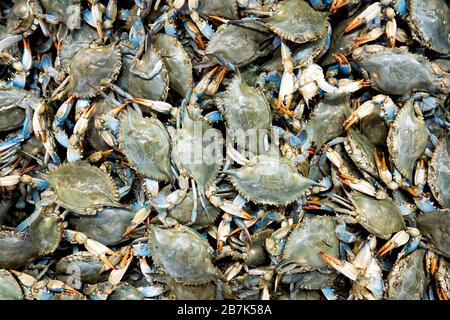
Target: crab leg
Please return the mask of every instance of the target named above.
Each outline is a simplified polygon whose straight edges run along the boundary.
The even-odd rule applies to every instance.
[[[290,116],[294,116],[293,112],[289,111],[292,102],[292,98],[294,90],[295,77],[293,73],[294,69],[291,58],[291,54],[289,48],[282,40],[281,44],[282,62],[283,62],[284,70],[282,77],[281,82],[276,108],[278,110],[285,114]]]
[[[345,29],[344,32],[347,33],[353,30],[363,24],[369,22],[381,14],[381,5],[379,2],[375,2],[377,3],[374,3],[368,7],[360,14],[353,20],[350,23]]]

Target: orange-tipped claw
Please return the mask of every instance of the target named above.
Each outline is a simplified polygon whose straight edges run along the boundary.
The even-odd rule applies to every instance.
[[[231,232],[227,235],[226,236],[226,237],[230,237],[234,235],[240,231],[241,231],[241,228],[239,227],[237,228]]]
[[[129,226],[122,235],[122,238],[124,238],[131,234],[135,229],[136,226]]]
[[[199,34],[196,38],[196,43],[201,50],[204,50],[205,48],[205,44],[201,36]]]
[[[395,248],[394,242],[388,241],[379,249],[377,253],[380,257],[386,254],[391,251],[391,250]]]
[[[396,41],[395,37],[391,37],[389,40],[390,46],[390,48],[395,48]]]
[[[437,265],[438,261],[436,254],[432,251],[428,250],[426,254],[426,272],[429,274],[434,275],[437,269]]]
[[[436,290],[439,300],[444,301],[448,301],[449,299],[445,292],[441,287],[438,286],[437,285]]]
[[[343,122],[342,127],[343,128],[346,130],[352,126],[354,124],[358,122],[358,118],[357,116],[352,114]]]
[[[381,156],[381,160],[378,156],[377,150],[375,148],[374,151],[374,159],[377,167],[379,171],[383,171],[387,169],[384,153],[382,151]]]
[[[351,21],[349,25],[345,28],[344,33],[347,33],[353,30],[358,27],[364,23],[364,20],[360,18],[357,18]]]
[[[81,294],[80,292],[75,289],[71,288],[66,288],[68,289],[64,289],[65,292],[69,294]]]
[[[340,177],[343,181],[342,182],[346,183],[348,186],[348,183],[354,183],[358,182],[358,179],[354,177],[348,175],[342,174],[341,173]]]
[[[209,15],[208,17],[212,19],[223,23],[227,23],[228,20],[218,16],[214,15]]]
[[[341,53],[333,53],[332,55],[334,59],[338,62],[339,65],[345,65],[349,63],[349,62],[346,56]]]
[[[332,4],[330,9],[331,13],[334,13],[342,7],[347,5],[348,4],[348,0],[333,0]]]
[[[123,258],[119,264],[119,266],[121,269],[125,267],[130,257],[131,251],[131,247],[128,247],[126,253],[125,251],[125,256],[124,254]]]
[[[103,263],[107,266],[112,269],[116,269],[115,265],[110,261],[109,260],[106,256],[101,256],[100,258]]]
[[[342,264],[340,260],[330,255],[323,252],[319,252],[319,254],[321,257],[323,259],[328,263],[333,266],[341,266]]]

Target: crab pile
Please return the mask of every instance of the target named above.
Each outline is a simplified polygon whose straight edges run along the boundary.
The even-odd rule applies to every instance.
[[[294,300],[395,299],[450,299],[450,8],[447,0],[309,0],[123,0],[8,0],[0,2],[0,299],[290,299]]]

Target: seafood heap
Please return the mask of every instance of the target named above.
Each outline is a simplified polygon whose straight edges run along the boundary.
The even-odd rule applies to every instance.
[[[450,299],[450,56],[450,8],[447,0],[281,0],[87,0],[5,0],[0,5],[0,299],[137,299],[245,299],[281,300],[409,299]]]

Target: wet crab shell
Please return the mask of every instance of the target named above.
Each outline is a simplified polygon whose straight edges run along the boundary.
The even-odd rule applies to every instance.
[[[344,143],[345,150],[349,156],[358,168],[367,172],[373,176],[378,177],[378,173],[375,162],[374,157],[374,151],[375,147],[367,137],[358,131],[354,129],[350,129],[347,133],[347,138]]]
[[[346,94],[335,95],[333,94],[325,94],[324,98],[317,104],[312,113],[310,118],[305,125],[305,129],[308,135],[308,139],[318,147],[320,147],[325,143],[337,137],[343,133],[342,125],[347,117],[351,114],[350,101],[350,95]]]
[[[112,178],[100,169],[92,166],[84,162],[76,162],[63,164],[48,172],[44,176],[56,194],[56,203],[69,210],[82,215],[85,214],[90,215],[95,214],[97,210],[107,206],[120,207],[118,189]]]
[[[428,183],[432,192],[434,196],[437,200],[443,207],[450,208],[450,138],[443,137],[437,145],[435,149],[434,153],[429,163],[428,174]]]
[[[251,267],[255,267],[262,266],[268,260],[268,256],[267,252],[265,248],[266,239],[273,233],[273,229],[267,229],[254,234],[251,237],[251,244],[249,243],[247,244],[247,248],[245,251],[243,256],[245,264]]]
[[[404,258],[397,261],[388,275],[387,280],[387,294],[386,298],[390,300],[420,300],[424,295],[429,282],[429,278],[426,274],[424,264],[425,250],[421,249],[418,249]]]
[[[134,168],[140,173],[148,177],[161,181],[168,181],[172,179],[170,164],[170,137],[163,123],[156,118],[145,118],[130,108],[123,112],[119,120],[119,132],[118,139],[121,149]]]
[[[431,241],[435,248],[448,258],[450,258],[450,209],[443,209],[423,214],[416,218],[417,226],[418,228],[425,237]]]
[[[191,217],[193,206],[194,206],[192,190],[190,190],[186,196],[179,204],[167,211],[167,215],[172,218],[176,220],[180,223],[184,225],[191,223]],[[189,226],[194,229],[198,229],[210,227],[218,217],[221,212],[208,201],[207,200],[206,205],[208,212],[207,214],[204,209],[202,205],[197,205],[197,216],[195,222]]]
[[[356,209],[357,217],[358,222],[368,231],[372,234],[383,239],[389,239],[391,235],[406,228],[406,226],[402,215],[398,207],[390,197],[387,197],[383,199],[378,199],[364,194],[357,191],[351,191],[350,198]]]
[[[79,252],[66,256],[62,258],[57,262],[55,266],[55,270],[57,274],[57,279],[64,282],[68,281],[70,277],[73,277],[73,270],[77,270],[79,278],[81,282],[91,284],[96,283],[107,280],[107,274],[99,274],[100,270],[104,267],[104,263],[97,257],[90,253],[86,251],[79,251]]]
[[[163,101],[167,98],[169,87],[169,73],[162,59],[161,55],[152,45],[144,54],[140,60],[134,60],[126,56],[123,57],[123,64],[122,73],[117,82],[117,85],[135,97],[158,101]],[[160,70],[150,79],[146,79],[134,73],[130,70],[134,62],[136,63],[135,69],[140,72],[149,72],[159,65],[161,65]]]
[[[101,136],[98,129],[95,126],[95,119],[100,116],[105,115],[117,107],[109,99],[99,98],[96,103],[95,107],[88,121],[88,128],[86,134],[87,139],[94,149],[98,151],[102,151],[108,149],[109,147],[105,140]]]
[[[205,187],[215,179],[219,172],[222,165],[223,157],[221,152],[219,140],[216,135],[209,133],[217,133],[203,118],[193,113],[188,109],[182,129],[176,131],[172,138],[172,158],[179,170],[186,170],[190,177],[194,179],[198,186]],[[200,132],[203,138],[200,143],[197,139]],[[208,135],[209,139],[206,138]]]
[[[109,85],[116,80],[121,68],[121,60],[120,47],[115,43],[104,46],[91,46],[83,48],[73,56],[69,65],[69,81],[66,90],[69,96],[74,96],[78,98],[90,98],[95,96]]]
[[[34,244],[38,250],[39,255],[46,255],[54,252],[58,246],[62,238],[64,227],[61,218],[57,215],[53,213],[42,213],[34,220],[30,226],[29,238]]]
[[[334,26],[330,41],[330,46],[323,60],[322,59],[322,64],[325,66],[336,63],[335,58],[331,55],[334,53],[340,53],[346,56],[352,53],[354,49],[354,41],[359,37],[367,33],[367,27],[356,28],[348,33],[344,32],[345,29],[354,18],[354,16],[350,16],[348,19],[340,21],[336,26]],[[362,10],[355,14],[357,15],[362,12]]]
[[[296,273],[283,275],[282,283],[294,283],[302,289],[307,290],[320,290],[331,286],[334,281],[336,277],[336,272],[326,268],[326,272],[323,272],[322,269],[301,273]]]
[[[34,15],[32,7],[29,5],[34,1],[23,0],[19,0],[14,3],[8,15],[7,22],[7,29],[10,34],[21,34],[25,33],[29,31],[33,28],[37,28],[38,23],[37,19]]]
[[[267,33],[255,30],[250,28],[233,25],[221,25],[214,34],[206,46],[205,53],[208,56],[212,56],[219,55],[227,61],[232,63],[239,68],[249,64],[258,58],[265,55],[266,51],[262,49],[261,44],[267,37]]]
[[[108,246],[117,244],[128,240],[130,237],[122,237],[122,235],[130,225],[136,212],[133,210],[126,208],[122,208],[106,207],[92,216],[83,216],[70,218],[69,222],[74,225],[75,230],[83,233],[90,238]]]
[[[149,250],[155,264],[167,274],[178,282],[189,285],[201,285],[219,279],[224,278],[211,262],[211,255],[213,251],[209,244],[200,234],[186,226],[178,225],[170,229],[166,229],[153,225],[149,225],[148,229],[149,235],[149,243],[148,241]]]
[[[9,269],[14,268],[18,268],[23,266],[34,259],[38,257],[38,250],[34,244],[30,241],[24,239],[24,235],[13,232],[0,229],[0,268],[4,268]]]
[[[236,75],[229,84],[225,92],[217,96],[216,102],[220,110],[223,114],[227,122],[227,127],[232,130],[237,129],[247,130],[252,129],[256,130],[261,129],[270,129],[272,117],[270,105],[264,95],[260,93],[255,89],[247,85],[240,75]]]
[[[270,17],[262,19],[266,26],[282,38],[298,43],[302,43],[310,41],[314,41],[325,36],[328,28],[328,14],[321,12],[315,10],[302,0],[285,0],[287,1],[279,2],[276,6],[276,10]]]
[[[358,65],[368,73],[373,88],[383,93],[402,96],[407,95],[414,91],[439,92],[447,93],[448,89],[441,81],[436,79],[433,69],[429,62],[424,56],[407,52],[405,47],[392,49],[376,45],[371,45],[356,49],[353,53],[353,57],[356,61]]]
[[[319,186],[318,183],[303,176],[292,166],[289,160],[281,158],[280,159],[268,156],[257,156],[244,166],[237,169],[229,169],[225,171],[228,175],[230,181],[242,196],[256,203],[274,205],[287,205],[299,199],[306,194],[309,189],[314,186]]]
[[[122,282],[115,285],[114,288],[113,292],[109,295],[108,300],[144,300],[144,298],[137,288],[125,282]]]
[[[74,30],[66,35],[61,41],[61,46],[59,50],[59,54],[61,66],[64,70],[68,70],[73,57],[77,53],[84,48],[88,47],[94,40],[98,38],[98,35],[95,29],[91,27],[87,24],[83,22],[80,29]]]
[[[213,15],[218,16],[229,19],[239,19],[239,8],[237,0],[200,0],[197,10],[200,13],[208,16]]]
[[[163,276],[157,280],[160,280],[168,286],[170,290],[177,300],[217,300],[217,290],[216,286],[213,282],[209,282],[203,285],[195,286],[181,284],[176,281],[172,278],[168,276]]]
[[[81,0],[57,0],[59,1],[51,0],[41,0],[39,1],[46,12],[56,12],[61,19],[63,23],[67,26],[69,30],[74,30],[80,22],[80,11],[81,11],[79,7]]]
[[[327,38],[326,36],[318,40],[296,45],[297,46],[293,45],[291,49],[292,53],[292,61],[294,68],[298,68],[305,67],[311,64],[320,59],[323,53],[327,48]],[[283,70],[282,58],[281,53],[281,47],[278,47],[273,54],[273,57],[268,61],[262,64],[257,70],[263,71],[270,72],[274,70]]]
[[[168,72],[169,82],[170,87],[184,97],[188,91],[193,82],[193,76],[191,60],[184,49],[181,43],[177,39],[165,34],[158,33],[152,36],[152,46],[160,53]]]
[[[23,300],[24,296],[21,287],[17,281],[12,274],[8,271],[4,269],[0,269],[0,300]]]
[[[335,234],[336,223],[334,218],[326,216],[317,216],[317,217],[301,222],[298,227],[293,230],[288,238],[283,252],[282,257],[277,269],[281,271],[285,267],[292,264],[300,268],[304,271],[310,271],[326,267],[327,263],[321,257],[318,253],[323,252],[336,257],[339,253],[339,241]]]
[[[408,21],[411,28],[413,37],[423,45],[442,54],[450,54],[450,10],[448,1],[442,0],[430,0],[426,1],[416,0],[410,0],[408,9],[409,13]]]
[[[405,104],[398,114],[390,129],[387,140],[387,144],[389,152],[394,163],[399,172],[411,182],[412,182],[415,165],[418,158],[422,155],[425,150],[428,139],[428,132],[423,117],[418,117],[415,112],[413,99],[409,99]]]

